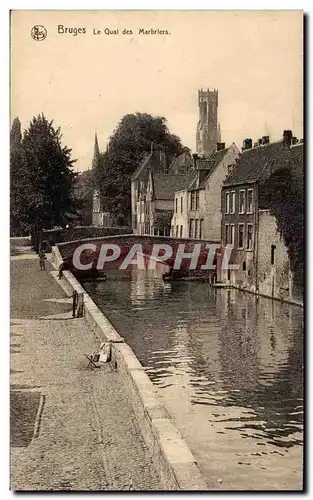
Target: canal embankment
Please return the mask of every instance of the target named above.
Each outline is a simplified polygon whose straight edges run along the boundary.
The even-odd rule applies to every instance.
[[[301,308],[233,289],[215,289],[202,282],[164,282],[161,273],[156,270],[138,270],[136,266],[129,266],[128,270],[114,269],[107,270],[107,280],[86,282],[82,285],[96,304],[132,349],[158,392],[159,396],[196,460],[202,474],[215,490],[288,490],[301,488],[303,445],[303,312]]]
[[[38,258],[34,252],[11,258],[11,315],[10,398],[10,488],[15,491],[124,491],[156,491],[167,489],[159,475],[144,440],[120,371],[107,364],[99,370],[91,370],[84,355],[94,352],[99,348],[100,340],[84,318],[72,318],[72,300],[61,288],[55,280],[56,272],[47,261],[46,272],[39,269]]]
[[[144,441],[165,489],[174,490],[207,490],[209,486],[202,476],[193,455],[174,424],[171,417],[160,400],[156,389],[145,372],[143,367],[131,349],[96,305],[70,271],[64,271],[62,278],[58,281],[67,294],[71,295],[75,290],[78,294],[83,294],[84,300],[84,316],[88,323],[102,341],[111,343],[112,363],[123,379],[125,390],[132,404]],[[57,247],[52,248],[52,262],[57,270],[62,262],[62,257]]]

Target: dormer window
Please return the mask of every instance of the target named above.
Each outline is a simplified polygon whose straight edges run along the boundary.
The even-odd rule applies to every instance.
[[[234,167],[234,165],[228,165],[227,170],[227,175],[231,175],[230,174],[232,171]]]

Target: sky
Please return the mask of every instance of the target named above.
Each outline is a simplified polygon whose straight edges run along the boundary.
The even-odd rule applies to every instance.
[[[26,11],[16,10],[11,13],[11,120],[18,115],[25,130],[33,116],[43,113],[61,129],[64,143],[72,149],[72,156],[76,159],[75,170],[81,171],[91,168],[95,131],[98,136],[100,150],[104,152],[108,139],[121,119],[126,113],[144,112],[166,117],[169,130],[180,137],[184,145],[195,151],[196,128],[199,117],[197,95],[198,88],[218,88],[219,96],[218,116],[221,126],[222,141],[228,145],[234,141],[240,147],[244,138],[250,137],[255,141],[263,135],[269,135],[271,141],[280,139],[284,129],[291,129],[298,138],[303,138],[303,64],[302,11]],[[41,41],[35,41],[30,34],[34,25],[43,25],[47,31],[47,37]],[[140,29],[152,29],[167,30],[169,34],[139,34]],[[81,28],[82,34],[64,33],[65,28]],[[124,29],[133,33],[123,34]],[[107,28],[111,34],[105,34]]]

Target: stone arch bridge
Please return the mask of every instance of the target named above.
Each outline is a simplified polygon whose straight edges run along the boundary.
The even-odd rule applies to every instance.
[[[215,248],[220,245],[220,241],[214,240],[200,240],[184,238],[176,238],[165,236],[136,235],[132,234],[125,234],[96,238],[82,239],[73,241],[58,243],[57,246],[63,259],[66,263],[66,267],[72,271],[75,275],[87,276],[93,273],[98,269],[102,270],[99,264],[99,259],[101,251],[109,255],[113,255],[113,250],[107,250],[108,246],[117,247],[118,249],[115,259],[109,262],[105,261],[103,265],[103,270],[110,268],[115,268],[120,267],[121,263],[125,261],[129,255],[133,254],[132,260],[138,258],[138,254],[144,257],[145,267],[151,259],[164,261],[168,266],[173,267],[178,254],[180,255],[180,268],[187,276],[212,274],[212,271],[204,270],[200,268],[207,263],[209,251],[214,251],[215,255],[213,263],[219,269],[222,258],[223,250]],[[195,255],[196,265],[194,269],[190,269],[191,259],[191,254]],[[75,264],[75,254],[77,264],[77,258],[84,268],[79,270]],[[167,256],[166,254],[169,246],[170,250]],[[105,250],[101,249],[105,246]]]

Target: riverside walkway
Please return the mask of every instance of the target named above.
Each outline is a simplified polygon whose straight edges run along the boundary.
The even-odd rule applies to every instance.
[[[83,354],[92,352],[99,347],[100,342],[83,318],[72,318],[71,301],[65,294],[52,275],[52,267],[48,262],[46,271],[40,271],[38,259],[33,253],[11,257],[11,389],[10,393],[11,421],[11,489],[16,491],[27,490],[55,491],[60,490],[161,490],[162,486],[143,440],[130,402],[126,396],[120,374],[107,365],[99,370],[87,369],[87,361]]]

